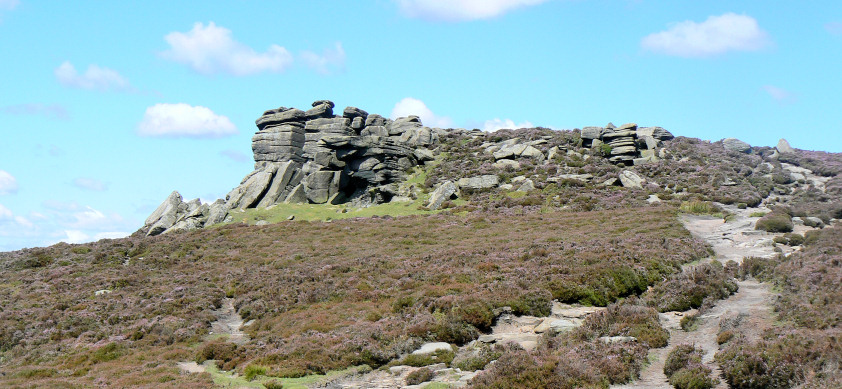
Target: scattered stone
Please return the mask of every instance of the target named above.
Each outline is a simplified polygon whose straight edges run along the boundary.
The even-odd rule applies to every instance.
[[[819,228],[823,228],[825,224],[822,219],[821,219],[817,217],[803,217],[801,218],[805,226],[810,227]]]
[[[516,170],[520,169],[520,163],[517,161],[509,159],[503,159],[496,161],[493,165],[495,168],[500,169],[505,169],[510,168],[514,170]]]
[[[782,154],[787,153],[795,153],[796,151],[795,149],[791,147],[787,140],[782,138],[783,139],[780,139],[776,147],[777,151]]]
[[[638,340],[634,337],[628,336],[605,336],[598,339],[606,344],[621,343],[628,343],[635,342]]]
[[[444,351],[452,351],[452,348],[450,344],[445,342],[432,342],[430,343],[426,343],[422,345],[419,349],[412,352],[413,355],[431,354],[441,350]]]
[[[147,235],[152,236],[157,235],[162,233],[171,227],[176,223],[178,214],[179,207],[183,202],[182,197],[177,191],[173,191],[157,209],[146,219],[144,228],[147,228]]]
[[[460,189],[470,189],[472,190],[487,189],[495,187],[499,185],[499,177],[496,175],[482,175],[484,176],[479,176],[459,179],[456,184]]]
[[[528,192],[536,189],[534,183],[531,179],[527,179],[523,181],[523,182],[517,190],[517,191],[524,192]]]
[[[623,187],[632,188],[642,188],[643,178],[636,173],[630,170],[624,170],[620,172],[619,177],[618,177]]]
[[[445,181],[431,194],[430,200],[427,207],[431,210],[435,210],[439,209],[442,203],[450,199],[456,194],[457,188],[455,184],[451,181]]]
[[[552,160],[556,158],[558,155],[560,150],[556,145],[548,150],[547,158],[548,160]]]
[[[748,153],[751,152],[751,146],[747,143],[735,138],[727,138],[722,140],[723,146],[726,150],[744,153]]]

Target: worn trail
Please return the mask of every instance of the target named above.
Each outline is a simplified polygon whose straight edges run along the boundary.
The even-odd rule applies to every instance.
[[[625,389],[638,388],[642,389],[659,388],[671,388],[663,371],[664,363],[669,352],[679,344],[693,344],[705,350],[703,362],[711,368],[717,377],[721,374],[713,359],[719,348],[716,338],[720,330],[720,323],[724,320],[739,320],[751,329],[747,336],[759,337],[763,330],[770,327],[773,321],[771,305],[773,295],[766,285],[750,279],[743,281],[738,281],[739,291],[728,298],[720,301],[711,309],[699,316],[697,327],[689,332],[679,328],[682,316],[695,313],[695,311],[661,313],[660,317],[662,325],[670,331],[670,340],[667,347],[651,351],[650,357],[651,364],[642,371],[640,379],[630,384],[615,387]],[[743,209],[727,206],[722,207],[735,215],[727,223],[721,218],[690,215],[682,216],[681,220],[685,227],[695,236],[708,242],[713,248],[716,254],[715,259],[724,263],[731,260],[741,264],[743,257],[771,257],[775,255],[773,239],[776,235],[753,229],[757,218],[749,216],[757,211],[769,212],[766,208]],[[716,388],[728,388],[722,380]]]

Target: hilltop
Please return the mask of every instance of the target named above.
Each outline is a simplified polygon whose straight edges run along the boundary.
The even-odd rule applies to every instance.
[[[839,338],[841,256],[842,154],[794,149],[783,139],[775,147],[751,146],[733,137],[713,142],[679,136],[664,128],[627,123],[561,131],[538,127],[492,132],[428,128],[416,116],[390,120],[351,106],[336,115],[331,101],[319,100],[308,111],[283,107],[262,113],[252,143],[256,167],[223,199],[209,205],[172,193],[136,233],[128,238],[0,253],[0,381],[6,386],[95,387],[201,387],[230,385],[260,387],[396,387],[435,381],[427,387],[597,387],[667,381],[677,387],[724,387],[833,387],[841,379],[835,368],[842,360]],[[687,337],[706,340],[688,348],[676,344]],[[776,286],[774,293],[757,280]]]

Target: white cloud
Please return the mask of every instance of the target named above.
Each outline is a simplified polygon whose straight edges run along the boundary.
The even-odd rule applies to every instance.
[[[531,122],[527,121],[520,123],[516,124],[512,119],[506,119],[502,120],[498,118],[493,119],[485,121],[483,131],[489,132],[493,132],[502,129],[510,129],[531,128],[535,127]]]
[[[0,195],[4,195],[16,193],[18,189],[18,186],[16,178],[6,171],[0,169]]]
[[[750,16],[727,13],[719,16],[710,16],[706,21],[699,23],[692,21],[686,21],[672,24],[668,30],[648,35],[642,39],[641,45],[644,49],[663,54],[682,57],[709,57],[732,51],[752,51],[761,49],[770,43],[767,33],[759,27],[758,22]]]
[[[81,177],[73,180],[73,185],[79,188],[87,190],[96,191],[103,191],[107,190],[107,185],[101,181],[95,179],[89,178]]]
[[[325,49],[322,56],[310,51],[303,51],[300,56],[303,62],[309,67],[319,73],[324,74],[328,74],[332,73],[332,70],[339,71],[344,71],[345,67],[346,55],[341,43],[342,42],[336,42],[333,48]]]
[[[7,208],[1,204],[0,205],[0,220],[11,220],[13,217],[13,213]]]
[[[237,134],[236,126],[225,116],[216,114],[207,107],[199,106],[192,106],[184,103],[172,104],[161,103],[147,108],[144,116],[138,127],[138,134],[142,136],[157,136],[207,138],[214,138]]]
[[[770,85],[766,85],[761,88],[767,93],[767,94],[775,100],[781,102],[792,102],[796,100],[795,94],[781,88]]]
[[[117,231],[115,232],[101,232],[94,235],[93,241],[97,241],[101,239],[117,239],[126,237],[130,235],[132,233],[124,232]]]
[[[90,237],[85,233],[81,231],[77,230],[64,230],[66,237],[60,241],[73,244],[83,243],[89,241]]]
[[[66,108],[58,104],[53,104],[49,105],[38,103],[27,103],[0,107],[0,112],[16,115],[31,115],[42,116],[50,119],[61,120],[67,120],[70,116]]]
[[[94,64],[89,65],[84,74],[79,74],[76,69],[69,61],[66,61],[56,68],[54,72],[57,79],[61,84],[67,87],[105,91],[113,90],[118,91],[127,91],[132,90],[131,83],[116,71],[108,68],[98,66]]]
[[[265,72],[281,72],[287,69],[293,62],[293,56],[283,47],[273,44],[263,53],[256,52],[251,48],[233,39],[231,30],[217,26],[212,21],[206,26],[202,23],[195,23],[192,30],[188,32],[172,32],[166,35],[164,39],[170,45],[170,49],[162,53],[163,57],[189,66],[199,73],[206,74],[226,73],[240,76]]]
[[[448,128],[452,127],[452,120],[448,117],[441,117],[434,114],[426,105],[423,101],[411,97],[407,97],[398,102],[393,109],[391,115],[392,119],[414,115],[419,116],[422,122],[422,124],[428,127],[435,127]]]
[[[396,0],[402,12],[409,17],[435,21],[465,21],[492,18],[518,8],[537,5],[549,0]]]
[[[15,8],[20,3],[19,0],[0,0],[0,10],[11,10]]]

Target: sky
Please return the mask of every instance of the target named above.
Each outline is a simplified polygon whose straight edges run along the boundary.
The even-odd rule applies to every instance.
[[[145,1],[141,2],[0,0],[0,252],[63,242],[77,243],[124,236],[140,228],[148,215],[173,191],[205,201],[223,198],[253,167],[250,139],[256,130],[254,122],[264,110],[283,106],[307,109],[314,100],[331,99],[339,112],[348,105],[390,117],[418,114],[427,126],[491,130],[537,126],[564,129],[628,122],[664,127],[674,134],[714,141],[733,136],[756,146],[771,146],[784,137],[796,148],[842,152],[842,75],[842,9],[837,0],[794,1],[516,0],[226,1]]]

